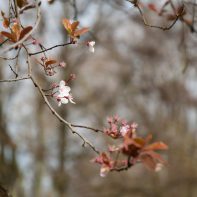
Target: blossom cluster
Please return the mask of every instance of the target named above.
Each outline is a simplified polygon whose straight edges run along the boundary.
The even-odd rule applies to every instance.
[[[161,170],[166,161],[155,151],[160,150],[165,150],[168,148],[167,145],[162,142],[158,142],[150,143],[151,139],[152,139],[152,135],[148,135],[147,137],[143,138],[137,135],[137,123],[128,124],[125,120],[121,120],[118,116],[108,118],[109,129],[104,129],[105,134],[109,136],[115,140],[118,140],[118,144],[112,145],[108,147],[107,151],[102,153],[94,159],[92,161],[101,165],[100,172],[100,176],[105,177],[109,171],[119,171],[126,170],[136,164],[140,162],[144,164],[147,168],[153,170],[157,172]]]

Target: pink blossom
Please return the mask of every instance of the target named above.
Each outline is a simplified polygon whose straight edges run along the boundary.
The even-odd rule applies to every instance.
[[[127,132],[131,131],[130,130],[130,126],[128,125],[124,125],[126,126],[122,126],[120,130],[121,135],[124,136],[128,133]]]
[[[66,63],[65,62],[61,62],[60,61],[59,66],[63,68],[66,67]]]
[[[67,104],[69,101],[74,104],[76,103],[73,101],[73,98],[71,94],[70,95],[71,88],[68,86],[66,86],[65,81],[61,80],[63,81],[60,81],[59,86],[59,91],[58,89],[59,94],[55,96],[57,97],[56,98],[58,102],[58,106],[61,106],[61,104]]]
[[[134,123],[131,124],[131,128],[133,132],[135,132],[138,126],[138,124],[134,122]]]
[[[40,44],[38,40],[34,39],[33,38],[32,44],[35,45],[39,45]]]

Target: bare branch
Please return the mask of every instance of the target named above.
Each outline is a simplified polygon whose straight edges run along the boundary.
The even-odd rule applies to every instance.
[[[70,42],[66,43],[57,45],[54,46],[40,51],[33,53],[29,53],[30,56],[36,55],[42,53],[46,52],[47,51],[51,50],[58,47],[62,47],[73,44],[72,42]]]
[[[13,79],[6,79],[0,80],[0,82],[15,82],[23,80],[30,79],[30,77],[28,76],[24,77],[21,77]]]

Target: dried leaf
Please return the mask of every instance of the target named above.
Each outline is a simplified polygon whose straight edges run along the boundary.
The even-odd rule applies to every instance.
[[[27,34],[31,31],[33,27],[31,26],[29,26],[25,28],[20,32],[20,35],[19,40],[20,40]]]

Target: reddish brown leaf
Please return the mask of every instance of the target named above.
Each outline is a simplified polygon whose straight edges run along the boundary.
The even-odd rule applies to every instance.
[[[157,11],[155,4],[151,3],[149,3],[148,6],[149,9],[157,13],[158,13],[158,9]]]
[[[10,23],[9,22],[8,18],[6,18],[4,13],[5,12],[1,11],[1,14],[3,18],[3,26],[6,28],[8,28]]]
[[[178,17],[175,15],[169,14],[165,17],[167,17],[167,20],[172,21],[170,20],[174,20]]]
[[[74,31],[76,30],[78,25],[79,25],[79,21],[76,21],[72,23],[71,26],[72,32],[76,32]]]
[[[8,28],[10,23],[9,24],[9,20],[6,18],[4,18],[3,24],[4,28]]]
[[[33,27],[31,26],[29,26],[25,28],[21,31],[19,39],[20,40],[27,34],[31,31]]]
[[[21,8],[27,4],[27,0],[17,0],[17,5],[20,9]]]
[[[166,164],[166,162],[162,157],[161,155],[153,151],[148,151],[144,153],[150,155],[153,159],[157,160],[159,163]]]
[[[150,150],[164,150],[168,149],[168,146],[162,142],[154,142],[156,143],[151,143],[153,144],[148,145],[143,149],[147,151]]]
[[[0,34],[0,42],[1,44],[4,40],[2,34],[1,36],[1,31]]]
[[[75,37],[79,36],[89,31],[89,28],[82,28],[82,29],[75,31],[74,34]]]
[[[65,18],[62,20],[62,22],[65,28],[68,32],[70,34],[72,31],[71,24],[69,20]]]
[[[135,142],[141,147],[145,145],[145,140],[141,138],[135,138],[134,141]]]
[[[12,34],[16,37],[16,41],[18,41],[20,36],[21,30],[21,28],[19,24],[18,23],[14,23],[11,28],[12,32]]]
[[[186,12],[184,8],[184,5],[180,6],[179,6],[177,10],[177,15],[182,16],[186,14]]]
[[[142,156],[141,154],[140,159],[143,163],[148,169],[155,170],[157,162],[156,164],[155,160],[149,155],[145,154],[143,155]]]
[[[2,31],[1,34],[2,35],[8,38],[9,39],[11,40],[9,41],[16,42],[17,41],[15,35],[8,32]]]
[[[145,139],[145,144],[147,144],[151,141],[152,137],[152,135],[150,133]]]
[[[57,63],[57,61],[52,59],[50,60],[48,60],[45,62],[46,68],[49,64],[50,65]]]

